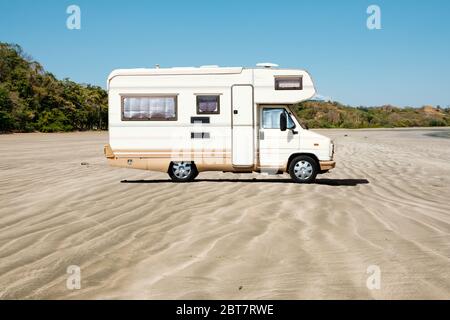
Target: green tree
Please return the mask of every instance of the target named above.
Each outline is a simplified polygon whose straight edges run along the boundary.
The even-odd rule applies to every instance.
[[[56,79],[53,74],[45,71],[41,65],[23,52],[20,46],[13,44],[0,43],[0,132],[27,132],[36,130],[46,132],[77,130],[107,130],[108,117],[107,106],[107,92],[100,87],[76,83],[68,79],[60,80]]]

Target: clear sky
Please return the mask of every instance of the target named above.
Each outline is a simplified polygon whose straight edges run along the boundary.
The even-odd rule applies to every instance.
[[[159,64],[163,67],[214,64],[225,66],[253,66],[258,62],[274,62],[283,67],[303,67],[311,73],[320,94],[338,101],[354,105],[373,105],[388,104],[418,106],[426,104],[450,106],[450,0],[411,1],[403,0],[283,1],[213,1],[158,1],[130,0],[126,1],[102,0],[0,0],[0,41],[20,44],[26,52],[59,78],[70,78],[78,82],[91,83],[105,87],[108,74],[115,68],[150,67]],[[67,7],[73,3],[81,8],[81,30],[70,30],[66,27]],[[369,30],[366,26],[367,6],[377,4],[381,10],[381,30]]]

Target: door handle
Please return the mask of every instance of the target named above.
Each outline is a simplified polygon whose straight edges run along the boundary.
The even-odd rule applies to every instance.
[[[259,139],[262,140],[264,140],[264,131],[260,131],[260,135]]]

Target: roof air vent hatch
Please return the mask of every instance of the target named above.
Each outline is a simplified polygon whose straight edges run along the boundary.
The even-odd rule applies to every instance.
[[[268,62],[265,62],[261,63],[257,63],[256,65],[257,67],[270,68],[275,68],[279,66],[280,65]]]

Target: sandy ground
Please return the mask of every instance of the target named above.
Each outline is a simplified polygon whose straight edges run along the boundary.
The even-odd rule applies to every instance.
[[[372,299],[431,298],[450,299],[450,139],[426,136],[431,130],[317,130],[336,140],[338,166],[333,172],[320,176],[317,185],[300,185],[291,183],[287,176],[238,175],[219,173],[201,173],[196,183],[176,184],[168,182],[165,174],[108,167],[102,155],[102,146],[107,140],[107,133],[39,134],[0,135],[0,298],[43,298],[47,299],[78,298],[86,299],[127,298],[171,299],[175,298],[248,299]],[[66,285],[69,265],[79,266],[81,271],[81,290],[69,290]],[[369,290],[366,285],[370,265],[379,266],[381,273],[381,288]]]

